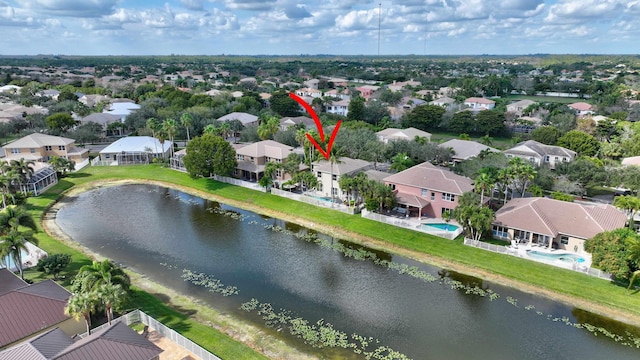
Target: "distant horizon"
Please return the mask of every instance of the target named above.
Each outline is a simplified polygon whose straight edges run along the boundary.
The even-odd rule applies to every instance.
[[[487,54],[506,56],[522,54],[581,54],[632,55],[640,53],[639,1],[617,0],[438,0],[328,0],[317,2],[292,0],[118,0],[1,0],[0,5],[0,50],[33,57],[39,54],[64,54],[70,56],[163,56],[174,54],[213,56],[300,56],[304,54],[344,54],[339,56],[478,56]]]
[[[40,53],[36,54],[0,54],[0,58],[21,57],[302,57],[355,57],[378,58],[411,57],[511,57],[543,57],[550,56],[605,57],[609,56],[640,57],[640,53],[547,53],[515,54],[415,54],[383,54],[379,55],[363,54],[326,54],[322,53],[314,54],[194,54],[111,54],[97,54],[93,55],[81,54],[65,54]]]

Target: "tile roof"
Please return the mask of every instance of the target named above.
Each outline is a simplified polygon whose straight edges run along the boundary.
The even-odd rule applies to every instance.
[[[262,157],[268,157],[278,159],[285,159],[288,155],[293,149],[293,148],[287,145],[271,140],[265,140],[247,145],[236,149],[236,153],[240,155],[249,156],[257,158]]]
[[[473,190],[473,181],[466,177],[455,174],[444,168],[435,166],[427,162],[424,162],[398,173],[385,178],[383,182],[409,186],[417,188],[433,190],[456,195],[460,195],[466,192]]]
[[[68,319],[64,312],[67,300],[71,294],[65,289],[50,279],[42,282],[20,288],[0,295],[0,347],[16,341]]]
[[[476,97],[471,97],[464,100],[465,103],[469,103],[488,104],[495,104],[495,101],[489,99]]]
[[[117,322],[111,326],[96,332],[76,342],[52,358],[52,360],[146,360],[152,359],[159,355],[163,350],[144,337],[137,333],[122,322]]]
[[[240,112],[233,112],[231,113],[223,116],[217,119],[219,121],[225,121],[238,120],[244,125],[253,123],[258,121],[258,116],[253,115],[248,113]]]
[[[67,138],[39,133],[34,133],[16,140],[2,147],[6,149],[19,148],[40,148],[46,146],[56,146],[73,144],[75,140]]]
[[[601,232],[614,230],[625,226],[627,218],[624,213],[612,206],[603,204],[591,205],[561,201],[548,198],[533,197],[531,198],[519,198],[513,199],[497,212],[494,224],[533,232],[555,237],[559,234],[567,235],[578,238],[588,239]]]
[[[583,102],[578,102],[574,103],[568,104],[568,107],[572,108],[579,111],[586,111],[594,109],[592,108],[594,107],[590,104]]]
[[[454,153],[453,159],[465,160],[478,155],[482,151],[488,149],[493,152],[499,152],[499,150],[474,141],[457,139],[453,139],[437,145],[444,148],[449,148],[453,149]]]
[[[351,174],[357,171],[362,171],[367,170],[373,167],[372,163],[362,160],[358,159],[354,159],[346,157],[341,157],[338,162],[333,163],[333,174],[338,176],[347,174]],[[323,159],[312,164],[312,170],[327,173],[331,173],[331,163],[328,161]]]
[[[392,128],[388,128],[375,133],[380,137],[386,138],[390,140],[399,139],[409,140],[409,141],[413,140],[416,136],[420,137],[429,138],[431,137],[431,133],[424,131],[411,127],[404,129]]]
[[[561,156],[565,157],[574,158],[577,153],[571,150],[558,146],[548,145],[540,143],[534,140],[528,140],[517,144],[513,147],[509,149],[504,151],[505,154],[524,155],[526,156],[535,155],[542,157],[549,155],[550,156]]]

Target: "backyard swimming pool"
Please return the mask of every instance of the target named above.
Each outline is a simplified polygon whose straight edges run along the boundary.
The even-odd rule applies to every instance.
[[[527,254],[533,258],[551,260],[561,261],[573,263],[575,262],[580,263],[586,262],[584,258],[576,254],[568,253],[551,253],[541,252],[533,250],[527,250]]]
[[[420,227],[421,229],[429,231],[439,230],[442,231],[442,230],[449,231],[455,231],[459,229],[457,225],[445,223],[427,223],[425,224],[421,224]]]

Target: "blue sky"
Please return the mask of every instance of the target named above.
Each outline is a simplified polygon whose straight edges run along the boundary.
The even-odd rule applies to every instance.
[[[528,54],[541,53],[640,54],[640,0],[385,0],[322,0],[306,1],[284,0],[5,0],[0,0],[0,55],[37,54],[101,55],[224,54],[257,55],[315,54],[378,55],[378,26],[380,17],[380,55]]]

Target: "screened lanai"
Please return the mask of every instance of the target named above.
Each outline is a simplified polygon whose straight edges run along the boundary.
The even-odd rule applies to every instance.
[[[58,180],[56,171],[50,166],[43,166],[34,173],[32,177],[28,180],[26,184],[21,184],[20,187],[23,192],[31,192],[35,196],[37,196],[52,186],[57,184]]]

